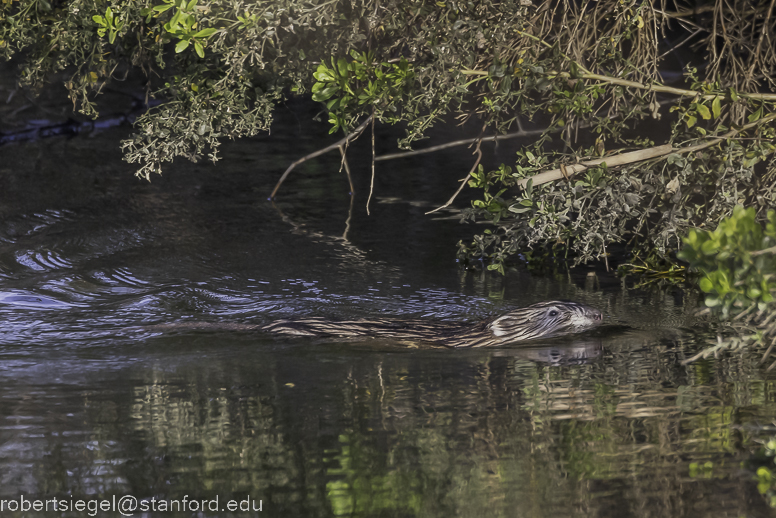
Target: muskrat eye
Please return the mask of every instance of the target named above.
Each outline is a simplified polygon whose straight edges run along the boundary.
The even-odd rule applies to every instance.
[[[555,317],[560,313],[557,310],[553,309],[554,310],[550,310],[549,315],[551,317]]]

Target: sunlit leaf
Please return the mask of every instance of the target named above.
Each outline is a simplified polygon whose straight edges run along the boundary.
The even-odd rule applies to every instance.
[[[202,30],[201,30],[194,34],[193,37],[198,38],[207,38],[218,32],[218,29],[214,28],[207,28]]]
[[[175,47],[175,53],[179,53],[185,50],[189,45],[191,41],[192,40],[186,39],[185,39],[178,42]]]
[[[712,112],[715,119],[720,117],[721,111],[721,100],[720,96],[717,96],[713,99],[712,104]]]

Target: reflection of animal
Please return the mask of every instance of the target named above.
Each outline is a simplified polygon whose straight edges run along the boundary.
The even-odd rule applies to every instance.
[[[267,332],[300,336],[382,337],[406,341],[435,343],[449,347],[485,347],[578,333],[592,328],[602,323],[602,315],[598,310],[578,303],[566,301],[549,301],[535,304],[511,311],[500,317],[475,324],[455,324],[417,320],[404,320],[382,319],[346,321],[331,321],[321,318],[276,321],[259,329]]]

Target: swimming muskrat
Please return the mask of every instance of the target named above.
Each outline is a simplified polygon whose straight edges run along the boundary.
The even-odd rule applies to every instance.
[[[514,310],[499,317],[473,324],[455,324],[422,320],[379,319],[345,321],[332,321],[317,317],[294,320],[280,320],[257,329],[262,331],[279,334],[301,336],[379,337],[416,342],[425,342],[454,348],[485,347],[578,333],[595,327],[602,323],[602,314],[597,309],[572,301],[547,301]]]

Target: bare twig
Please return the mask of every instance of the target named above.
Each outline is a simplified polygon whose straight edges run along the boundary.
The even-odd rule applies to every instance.
[[[371,114],[365,121],[352,132],[339,141],[324,148],[309,154],[292,163],[286,170],[278,181],[270,196],[270,199],[274,199],[277,192],[282,184],[293,169],[298,165],[308,160],[319,156],[346,144],[358,137],[364,130],[374,117]]]
[[[755,251],[750,254],[752,256],[758,256],[764,254],[776,254],[776,246],[768,248],[761,250]]]
[[[480,148],[482,140],[481,138],[477,143],[475,150],[473,153],[477,155],[477,158],[475,162],[469,172],[465,177],[460,180],[461,184],[460,186],[450,199],[443,205],[435,209],[425,213],[426,215],[431,214],[438,211],[443,209],[451,205],[455,199],[460,193],[467,184],[468,179],[477,168],[481,160],[482,156],[482,152]]]
[[[345,171],[349,182],[350,190],[350,194],[352,198],[355,194],[355,192],[352,180],[352,176],[347,159],[346,151],[347,149],[347,142],[346,144],[340,145],[339,149],[342,156],[342,167]]]
[[[694,37],[698,35],[704,29],[698,29],[692,33],[685,38],[679,43],[671,47],[663,53],[656,58],[659,60],[669,54],[673,52],[685,44]]]
[[[754,59],[751,60],[750,68],[747,73],[750,79],[754,75],[755,67],[757,64],[757,60],[761,54],[762,45],[764,40],[768,35],[767,27],[773,13],[776,0],[771,0],[766,17],[763,23],[763,29],[758,40],[757,46],[754,52]]]
[[[434,152],[454,147],[472,144],[478,141],[487,142],[495,142],[515,138],[540,135],[547,129],[529,130],[522,130],[506,134],[480,138],[478,137],[454,141],[423,149],[405,152],[388,154],[375,157],[375,161],[381,161],[407,157]]]
[[[375,173],[375,117],[374,119],[375,112],[374,105],[371,118],[372,119],[371,130],[371,149],[372,153],[371,170],[371,175],[370,190],[367,201],[366,206],[367,215],[370,215],[369,206],[373,192],[374,187]]]
[[[696,97],[700,99],[711,100],[720,95],[716,93],[702,94],[695,90],[686,89],[671,87],[655,83],[645,84],[637,81],[633,81],[620,78],[587,72],[572,76],[569,72],[548,71],[546,75],[551,79],[555,77],[561,77],[567,79],[588,79],[600,81],[606,83],[650,91],[685,96]],[[768,93],[751,93],[737,92],[738,96],[751,99],[763,100],[776,101],[776,94]],[[465,75],[477,75],[488,76],[488,71],[478,70],[462,69],[461,73]],[[579,63],[573,62],[580,66]]]
[[[667,12],[655,9],[655,12],[663,15],[669,18],[684,18],[702,13],[715,11],[717,5],[708,5],[706,6],[700,7],[690,10],[675,12]],[[754,14],[761,10],[761,8],[754,8],[752,9],[745,10],[739,13],[745,15]]]
[[[657,84],[645,84],[638,82],[597,74],[589,74],[585,73],[578,76],[582,79],[592,79],[601,81],[612,84],[663,93],[667,93],[684,96],[698,97],[699,99],[712,100],[720,94],[700,94],[698,91],[678,88]],[[764,93],[746,93],[740,92],[737,96],[746,98],[772,101],[776,100],[776,94]],[[571,74],[564,72],[549,72],[548,77],[555,75],[566,78],[572,78]]]
[[[660,10],[656,10],[654,11],[665,16],[669,18],[682,18],[706,12],[714,11],[715,6],[711,5],[712,6],[704,6],[689,10],[674,12],[667,12]]]
[[[738,129],[732,130],[720,136],[711,136],[708,141],[697,145],[678,149],[674,152],[681,153],[689,153],[710,147],[715,144],[720,140],[731,138],[741,132],[760,125],[766,122],[776,119],[776,112],[775,112],[743,126]]]

